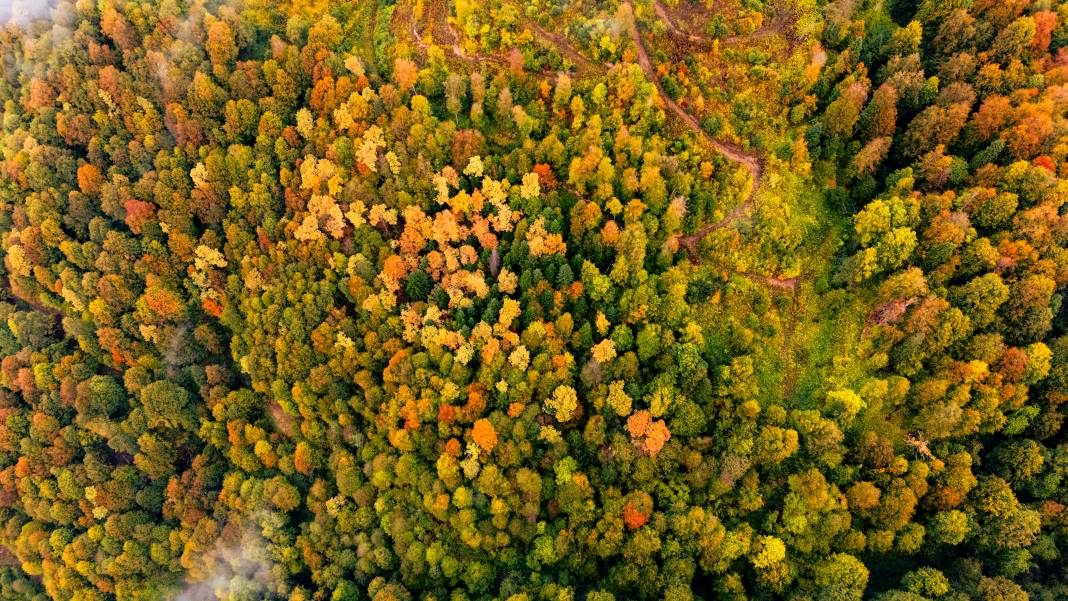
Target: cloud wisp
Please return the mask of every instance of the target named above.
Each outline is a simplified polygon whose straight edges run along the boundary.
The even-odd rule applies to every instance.
[[[172,601],[214,601],[228,597],[268,599],[279,583],[267,541],[264,537],[264,527],[279,521],[276,516],[265,512],[252,518],[234,535],[228,535],[224,532],[218,539],[212,549],[199,558],[199,569],[192,570],[184,587],[172,597]]]
[[[60,0],[0,0],[0,25],[13,25],[24,27],[36,21],[43,19],[51,19],[53,11],[58,4]]]

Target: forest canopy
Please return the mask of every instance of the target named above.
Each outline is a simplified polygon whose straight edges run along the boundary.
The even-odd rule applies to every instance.
[[[556,601],[693,600],[1049,601],[1068,598],[1068,307],[1068,2],[1053,0],[174,0],[0,1],[0,261],[0,600]]]

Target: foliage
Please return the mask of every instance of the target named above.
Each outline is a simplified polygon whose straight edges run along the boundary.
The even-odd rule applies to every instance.
[[[1064,417],[1068,348],[1063,294],[1068,281],[1067,4],[1055,2],[569,2],[107,2],[60,2],[47,20],[8,25],[0,35],[0,599],[668,599],[1053,599],[1068,596]]]

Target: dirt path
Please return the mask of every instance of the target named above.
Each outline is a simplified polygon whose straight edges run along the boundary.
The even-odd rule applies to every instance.
[[[448,8],[446,0],[431,0],[427,5],[429,26],[434,34],[435,40],[448,41],[449,47],[455,57],[463,62],[472,63],[493,63],[502,64],[506,62],[505,58],[501,56],[477,53],[473,54],[467,54],[460,45],[460,35],[449,21]]]
[[[727,158],[743,166],[750,172],[751,188],[744,201],[717,222],[707,224],[693,234],[679,238],[679,242],[693,259],[697,257],[697,245],[707,235],[732,223],[755,205],[757,193],[762,183],[764,164],[762,157],[733,143],[716,139],[707,133],[695,117],[676,103],[663,88],[653,66],[639,32],[632,2],[625,0],[632,15],[627,24],[632,39],[636,47],[638,62],[644,73],[656,86],[664,104],[696,133]],[[745,272],[744,276],[753,281],[790,293],[791,305],[784,332],[780,356],[784,366],[789,362],[793,336],[797,323],[800,298],[800,277],[780,278]],[[675,38],[682,38],[690,44],[714,45],[711,41],[680,30],[659,0],[653,0],[653,9]],[[791,369],[787,369],[784,385],[784,400],[792,396],[796,385],[796,375]],[[771,31],[781,31],[784,26],[780,19],[771,26]]]
[[[395,19],[399,12],[402,16],[401,18],[406,22],[408,30],[408,35],[416,49],[425,57],[427,50],[427,45],[423,40],[421,34],[418,29],[417,22],[414,12],[414,4],[409,2],[402,5],[404,8],[398,8],[394,15]]]
[[[486,54],[482,53],[468,54],[462,47],[460,34],[449,20],[447,0],[431,0],[424,5],[424,14],[421,22],[414,16],[414,2],[403,3],[403,8],[398,8],[395,18],[401,19],[414,46],[420,55],[426,57],[429,47],[423,38],[423,31],[429,29],[434,42],[447,48],[457,60],[470,64],[489,64],[506,65],[510,63],[507,54]],[[524,25],[530,28],[536,38],[543,44],[554,49],[572,62],[580,75],[596,74],[603,73],[608,67],[590,60],[561,34],[549,31],[532,20],[520,17]],[[548,77],[558,74],[557,70],[545,69],[540,75]]]
[[[664,104],[693,131],[728,159],[740,164],[750,172],[751,180],[751,188],[744,201],[737,206],[720,221],[708,224],[693,234],[680,237],[679,242],[692,257],[696,258],[696,248],[698,243],[711,232],[726,226],[737,219],[754,206],[757,192],[761,184],[764,165],[763,160],[758,154],[745,150],[737,144],[720,140],[708,134],[695,117],[676,103],[665,91],[655,71],[639,32],[633,6],[631,0],[625,0],[632,16],[626,24],[636,48],[638,63],[648,79],[654,83]]]
[[[639,31],[631,0],[625,0],[632,16],[627,21],[628,30],[636,48],[638,64],[650,81],[654,83],[665,106],[694,132],[729,160],[740,164],[750,172],[751,188],[744,200],[719,221],[707,224],[692,234],[678,237],[679,244],[696,260],[697,246],[708,234],[737,220],[755,205],[756,195],[762,182],[764,161],[757,153],[745,150],[738,144],[718,139],[707,133],[696,118],[677,103],[666,93],[651,61]],[[505,58],[495,55],[467,55],[459,45],[459,35],[447,20],[447,6],[444,0],[432,0],[427,6],[429,25],[436,33],[435,38],[447,38],[453,55],[464,62],[475,63],[505,63]],[[587,71],[603,71],[606,67],[589,60],[561,34],[549,31],[533,21],[525,20],[525,24],[544,42],[550,45],[581,69]],[[411,2],[406,4],[404,9],[409,34],[418,50],[425,56],[428,47],[421,35]],[[694,37],[678,28],[668,16],[665,9],[658,1],[654,1],[654,10],[676,34]],[[783,287],[784,280],[775,280],[774,286]]]
[[[524,19],[524,24],[528,27],[545,43],[551,46],[574,63],[577,69],[588,72],[602,72],[605,67],[591,61],[570,43],[563,35],[548,31],[534,21],[528,19]]]
[[[695,45],[703,51],[711,51],[715,46],[715,41],[683,30],[676,24],[675,20],[659,0],[653,0],[652,4],[654,11],[657,16],[664,24],[668,33],[678,41],[688,45]]]
[[[783,11],[776,15],[774,20],[747,35],[732,35],[719,38],[712,38],[692,33],[679,26],[676,19],[659,0],[652,0],[652,6],[657,18],[664,23],[667,33],[674,39],[675,43],[693,50],[704,52],[709,52],[717,48],[732,46],[742,43],[750,43],[756,40],[761,40],[773,35],[785,35],[787,27],[794,17],[787,11]],[[792,50],[796,42],[793,36],[786,36],[788,45]]]
[[[502,56],[482,54],[471,55],[464,52],[459,43],[459,35],[448,21],[447,8],[445,0],[435,0],[426,4],[424,8],[424,21],[430,22],[423,25],[423,29],[430,29],[433,38],[437,43],[448,44],[448,48],[456,59],[466,63],[479,64],[489,63],[502,64],[506,63],[506,59]],[[413,4],[407,2],[403,18],[407,21],[408,34],[419,53],[425,57],[429,48],[420,31],[420,25],[415,17]]]
[[[786,278],[766,276],[758,274],[746,273],[743,275],[752,280],[776,288],[792,292],[796,292],[799,280],[797,276]]]
[[[740,218],[755,205],[757,192],[762,184],[764,161],[759,154],[744,149],[738,144],[718,139],[707,133],[698,120],[670,97],[662,86],[640,34],[631,0],[625,0],[632,16],[627,21],[628,31],[636,47],[638,64],[646,76],[655,86],[665,106],[695,133],[726,158],[743,166],[750,174],[750,189],[744,200],[720,220],[705,225],[694,233],[679,237],[677,242],[696,260],[698,243],[713,231],[723,228]],[[450,38],[452,53],[458,58],[467,62],[505,62],[501,56],[465,54],[459,44],[459,35],[447,20],[445,0],[432,0],[427,6],[430,25],[437,33],[434,38]],[[561,34],[550,31],[526,18],[523,22],[543,41],[572,61],[580,70],[602,72],[607,67],[589,60]],[[749,278],[783,290],[797,291],[798,278],[778,278],[753,274],[744,274]],[[406,9],[409,32],[417,47],[425,54],[427,46],[419,32],[412,5],[408,4]],[[676,26],[658,0],[654,0],[654,9],[658,15],[676,35],[684,35],[694,39],[704,39],[684,32]]]
[[[793,294],[797,292],[801,277],[795,276],[786,278],[782,277],[763,275],[763,274],[741,271],[731,266],[718,263],[714,261],[710,264],[718,270],[740,276],[762,285],[781,290]]]

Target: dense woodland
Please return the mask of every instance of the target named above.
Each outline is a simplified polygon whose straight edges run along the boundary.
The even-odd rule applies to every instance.
[[[578,601],[693,600],[1051,601],[1068,598],[1068,307],[1068,3],[1054,0],[395,0],[60,0],[0,32],[0,600]]]

